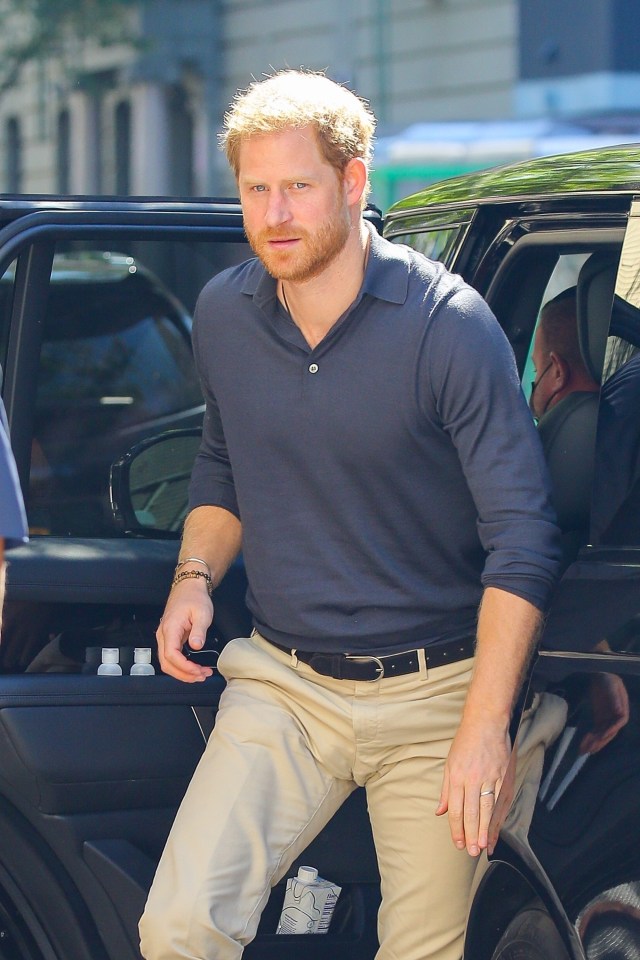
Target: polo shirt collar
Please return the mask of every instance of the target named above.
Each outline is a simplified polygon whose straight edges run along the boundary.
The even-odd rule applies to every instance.
[[[391,303],[402,304],[406,301],[408,292],[410,264],[406,248],[389,242],[381,237],[373,225],[364,221],[370,233],[370,247],[366,271],[361,292]]]
[[[402,246],[390,243],[381,237],[373,225],[365,221],[370,234],[370,247],[366,271],[362,287],[356,301],[360,301],[364,294],[368,294],[378,299],[392,303],[401,304],[405,302],[408,294],[410,264],[406,249]],[[256,257],[247,271],[242,287],[242,292],[253,297],[255,304],[263,309],[276,299],[276,280],[268,274],[261,262]]]

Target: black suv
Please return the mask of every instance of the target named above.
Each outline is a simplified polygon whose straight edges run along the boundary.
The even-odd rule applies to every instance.
[[[166,370],[153,350],[130,354],[120,336],[130,323],[128,298],[72,324],[71,280],[63,307],[56,294],[65,258],[76,266],[117,250],[112,270],[138,265],[160,297],[178,337],[208,276],[248,255],[238,203],[0,198],[0,362],[4,369],[3,392],[33,535],[30,543],[11,552],[0,671],[0,959],[13,960],[137,960],[137,920],[172,818],[212,726],[223,681],[217,676],[192,687],[163,676],[129,676],[134,647],[151,647],[175,562],[188,473],[197,444],[199,401],[190,355],[173,362],[176,398],[132,415],[143,377],[165,389]],[[564,288],[577,285],[582,355],[602,389],[588,405],[562,402],[539,421],[565,544],[565,573],[558,587],[523,705],[535,698],[556,718],[553,742],[529,778],[519,785],[490,863],[481,874],[470,909],[464,960],[615,960],[640,957],[640,842],[637,811],[640,759],[636,705],[640,689],[640,402],[635,402],[640,333],[640,150],[628,147],[534,161],[441,183],[392,207],[383,227],[389,239],[410,245],[459,272],[487,298],[512,344],[526,390],[530,381],[532,341],[541,306]],[[309,957],[368,960],[375,954],[379,878],[362,793],[357,790],[303,857],[343,888],[329,933],[303,942]],[[92,389],[80,402],[66,378],[51,375],[73,330],[103,337]],[[248,629],[243,566],[236,563],[216,594],[216,621],[207,645],[212,650]],[[247,958],[297,959],[301,948],[295,937],[274,935],[284,890],[275,889]],[[94,675],[103,647],[119,647],[124,676],[112,678]],[[51,459],[55,464],[55,496],[42,492],[43,473]],[[91,299],[95,274],[79,298],[78,311]],[[46,437],[68,438],[68,444],[42,443]]]

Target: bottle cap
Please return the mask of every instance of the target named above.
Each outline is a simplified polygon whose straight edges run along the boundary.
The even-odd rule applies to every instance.
[[[300,866],[298,872],[298,879],[305,882],[312,882],[316,880],[318,876],[318,871],[315,867],[305,866]]]
[[[108,663],[117,664],[119,661],[119,648],[102,648],[102,663]]]
[[[134,663],[151,663],[151,648],[137,648],[137,646],[134,650]]]

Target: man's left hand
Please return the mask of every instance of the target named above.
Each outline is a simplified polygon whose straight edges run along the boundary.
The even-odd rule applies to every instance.
[[[495,805],[505,777],[511,753],[511,742],[503,721],[488,716],[481,721],[477,718],[472,722],[463,720],[453,742],[446,762],[441,796],[436,815],[448,814],[452,840],[458,849],[466,849],[471,856],[478,856],[489,844],[489,829]],[[492,826],[492,836],[495,832],[495,822]]]

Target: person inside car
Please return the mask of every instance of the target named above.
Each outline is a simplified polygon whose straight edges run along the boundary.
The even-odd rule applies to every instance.
[[[204,289],[195,312],[194,349],[207,406],[202,444],[191,479],[190,506],[175,576],[157,636],[163,671],[186,682],[204,681],[213,671],[186,658],[184,646],[201,649],[213,612],[210,595],[242,546],[255,633],[226,644],[217,667],[227,681],[213,733],[179,810],[141,918],[141,951],[148,960],[191,958],[237,959],[254,936],[270,891],[357,785],[365,786],[382,881],[378,960],[460,960],[470,887],[511,755],[510,717],[557,573],[559,552],[544,457],[522,393],[509,343],[481,296],[440,264],[379,237],[362,218],[375,120],[362,100],[321,74],[289,70],[252,85],[227,113],[224,145],[239,186],[245,229],[257,258],[217,275]]]
[[[577,287],[569,287],[546,303],[541,312],[535,336],[532,358],[537,375],[532,385],[530,397],[530,407],[535,417],[540,421],[548,411],[571,393],[598,393],[599,387],[585,365],[578,339],[576,301]]]
[[[562,568],[566,568],[576,557],[579,549],[588,539],[589,531],[599,397],[599,385],[589,371],[583,358],[578,336],[576,288],[571,286],[543,305],[535,335],[532,357],[536,372],[529,400],[531,410],[538,423],[538,430],[551,476],[554,503],[559,526],[562,531]]]
[[[27,540],[27,527],[23,500],[16,467],[8,436],[8,429],[4,404],[0,398],[0,630],[1,628],[6,568],[5,549]]]
[[[589,528],[601,502],[610,502],[610,498],[602,498],[596,482],[596,493],[593,497],[594,477],[600,386],[590,373],[584,360],[579,340],[577,314],[577,290],[576,286],[566,289],[545,304],[541,312],[534,341],[533,360],[538,375],[532,386],[530,406],[538,421],[538,428],[546,455],[550,461],[553,492],[560,525],[564,532],[565,566],[574,560],[579,546],[588,539]],[[577,764],[586,754],[595,754],[608,745],[629,720],[629,696],[623,681],[614,674],[603,671],[590,678],[589,697],[590,710],[577,745]],[[619,463],[614,457],[607,460],[606,476],[615,478],[619,472],[610,465]],[[607,640],[601,640],[592,648],[606,654],[610,649]],[[569,458],[570,464],[557,465],[556,458]],[[564,490],[568,474],[570,490]],[[581,434],[581,442],[576,443],[576,437]]]

